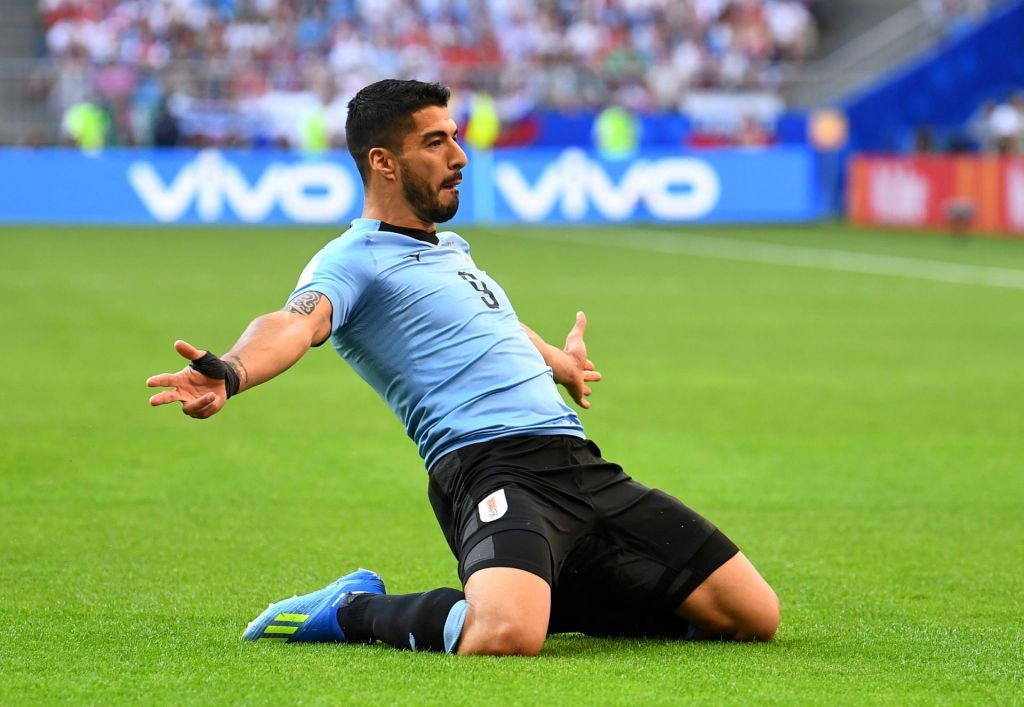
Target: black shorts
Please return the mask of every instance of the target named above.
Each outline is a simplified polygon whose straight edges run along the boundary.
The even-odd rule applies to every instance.
[[[525,436],[505,438],[464,447],[441,458],[430,470],[429,497],[443,533],[459,563],[459,574],[464,584],[473,572],[489,567],[511,567],[525,570],[544,578],[552,588],[551,632],[580,631],[596,635],[683,635],[689,627],[672,616],[672,612],[708,576],[738,552],[738,548],[711,523],[672,496],[633,481],[618,465],[605,461],[593,441],[567,436]]]

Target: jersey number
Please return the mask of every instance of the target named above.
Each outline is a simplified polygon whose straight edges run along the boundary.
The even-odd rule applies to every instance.
[[[500,305],[494,293],[487,287],[486,283],[479,279],[471,273],[463,271],[458,271],[459,276],[467,282],[478,292],[483,293],[483,296],[480,298],[489,309],[498,309]]]

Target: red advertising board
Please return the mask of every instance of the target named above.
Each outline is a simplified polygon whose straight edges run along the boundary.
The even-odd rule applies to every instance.
[[[952,228],[983,233],[1024,234],[1024,158],[1005,158],[989,156],[903,156],[859,155],[852,158],[847,198],[848,216],[857,225],[878,225],[917,228]]]

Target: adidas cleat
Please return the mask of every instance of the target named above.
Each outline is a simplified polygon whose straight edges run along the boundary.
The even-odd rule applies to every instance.
[[[346,638],[338,623],[336,614],[338,608],[347,596],[358,593],[385,594],[386,590],[382,580],[374,571],[361,569],[340,578],[318,591],[273,603],[258,617],[249,624],[243,635],[244,640],[272,639],[283,642],[345,642]]]

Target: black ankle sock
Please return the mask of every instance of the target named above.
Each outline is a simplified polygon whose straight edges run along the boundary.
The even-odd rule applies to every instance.
[[[455,589],[443,588],[423,593],[400,595],[355,594],[348,597],[338,609],[338,620],[348,642],[370,642],[378,640],[398,648],[441,652],[445,651],[445,626],[452,608],[465,598],[463,592]]]

